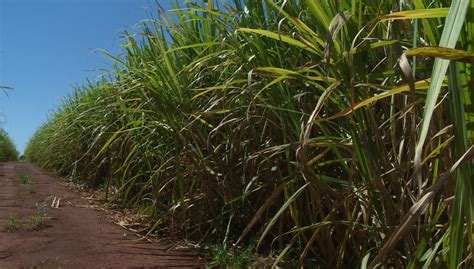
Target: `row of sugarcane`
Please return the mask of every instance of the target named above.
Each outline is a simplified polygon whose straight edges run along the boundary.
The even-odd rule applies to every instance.
[[[88,81],[68,96],[29,142],[26,152],[27,158],[74,180],[104,188],[108,199],[124,205],[140,208],[149,221],[149,233],[160,232],[192,240],[201,244],[220,244],[225,250],[251,248],[254,253],[271,257],[273,265],[331,268],[371,268],[381,265],[398,268],[472,267],[474,198],[472,148],[474,125],[472,61],[474,36],[474,1],[383,1],[245,0],[221,1],[203,1],[172,2],[174,9],[165,11],[158,5],[156,14],[141,25],[139,34],[129,34],[124,38],[122,55],[103,54],[114,64],[98,81]]]

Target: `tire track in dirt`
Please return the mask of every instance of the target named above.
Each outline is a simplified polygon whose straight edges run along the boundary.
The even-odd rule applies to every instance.
[[[168,250],[170,245],[163,242],[156,242],[150,243],[142,241],[131,235],[124,236],[125,230],[107,220],[104,212],[88,208],[89,203],[76,193],[59,183],[61,179],[31,164],[23,163],[0,163],[0,268],[204,268],[204,262],[191,252],[183,250]],[[60,208],[48,208],[40,225],[34,226],[33,216],[39,215],[38,211],[44,209],[45,205],[51,205],[54,196],[61,197]],[[7,230],[13,225],[7,225],[9,221],[16,220],[34,227],[24,228],[14,231]],[[21,184],[19,178],[20,173],[28,174],[37,183],[29,184]]]

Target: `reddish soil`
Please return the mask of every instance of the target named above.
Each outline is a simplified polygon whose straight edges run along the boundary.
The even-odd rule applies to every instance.
[[[33,164],[21,163],[0,163],[0,268],[203,268],[205,263],[189,250],[174,250],[169,243],[158,241],[150,242],[139,240],[134,234],[111,222],[106,211],[91,208],[89,201],[81,197],[79,192],[67,187],[60,178],[39,168]],[[21,184],[19,174],[23,172],[27,172],[36,183],[28,184]],[[44,215],[43,220],[40,225],[35,226],[30,217],[36,215]],[[50,208],[54,196],[61,198],[59,208]],[[17,231],[11,223],[13,219],[23,223]],[[46,204],[48,209],[44,210]]]

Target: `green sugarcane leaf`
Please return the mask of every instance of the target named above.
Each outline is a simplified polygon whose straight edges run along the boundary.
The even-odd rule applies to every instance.
[[[272,39],[281,41],[294,46],[302,48],[311,52],[314,53],[320,54],[321,53],[321,49],[320,49],[315,46],[298,40],[291,37],[270,31],[266,30],[259,29],[241,28],[236,31],[247,33],[252,33],[261,35]]]
[[[429,130],[431,120],[435,107],[450,61],[448,60],[437,58],[435,61],[432,74],[430,87],[428,90],[423,117],[423,121],[420,134],[415,151],[415,169],[417,176],[419,191],[421,194],[421,186],[422,184],[420,171],[423,147]],[[454,0],[450,9],[442,35],[439,47],[454,48],[458,40],[465,18],[470,1],[468,0]]]

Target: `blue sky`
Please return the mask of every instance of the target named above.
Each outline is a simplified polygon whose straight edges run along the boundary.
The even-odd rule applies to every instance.
[[[26,143],[38,127],[47,119],[47,115],[59,104],[62,97],[72,92],[72,85],[79,85],[87,78],[94,80],[100,75],[101,71],[108,66],[107,61],[96,49],[105,49],[116,54],[120,52],[121,46],[120,34],[125,30],[136,31],[136,23],[147,18],[148,12],[154,8],[154,1],[145,0],[0,0],[0,86],[14,87],[14,91],[7,91],[8,96],[0,92],[0,101],[1,125],[11,136],[20,152],[23,152]],[[167,0],[157,0],[166,7]]]

